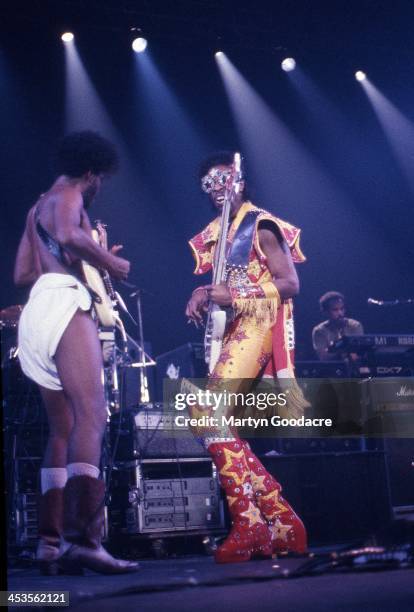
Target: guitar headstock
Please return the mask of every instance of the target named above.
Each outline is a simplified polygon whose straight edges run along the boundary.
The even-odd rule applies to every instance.
[[[235,175],[240,175],[241,173],[241,156],[239,152],[235,152],[234,157],[233,163],[234,171]]]
[[[100,246],[101,246],[107,250],[108,248],[107,232],[106,227],[107,229],[107,224],[104,223],[100,220],[94,220],[94,225],[98,235],[99,241]]]
[[[231,173],[227,181],[226,186],[227,193],[230,198],[232,193],[237,194],[240,188],[240,183],[242,179],[241,163],[242,159],[240,152],[235,152],[233,160],[232,168]]]

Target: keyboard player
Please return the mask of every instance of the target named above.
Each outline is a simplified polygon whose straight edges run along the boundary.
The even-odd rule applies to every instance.
[[[313,328],[312,333],[312,341],[314,350],[321,361],[338,360],[338,353],[329,351],[330,347],[338,340],[344,336],[352,336],[364,334],[363,326],[359,321],[346,317],[345,298],[343,294],[335,291],[329,291],[320,297],[319,302],[321,313],[328,318]],[[353,360],[357,359],[356,353],[344,356]]]

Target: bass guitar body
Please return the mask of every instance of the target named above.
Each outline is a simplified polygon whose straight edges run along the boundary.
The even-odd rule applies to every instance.
[[[225,331],[227,319],[226,311],[213,303],[210,308],[206,326],[205,341],[205,360],[209,367],[209,373],[211,373],[216,365],[220,356],[222,347],[222,343]]]
[[[96,294],[97,298],[94,302],[94,309],[100,326],[105,327],[115,327],[117,323],[118,314],[115,309],[112,297],[113,290],[110,278],[108,273],[100,270],[84,261],[82,261],[82,268],[86,283],[91,290]],[[92,238],[104,248],[107,248],[107,240],[106,231],[102,223],[98,221],[96,224],[97,228],[92,230]]]

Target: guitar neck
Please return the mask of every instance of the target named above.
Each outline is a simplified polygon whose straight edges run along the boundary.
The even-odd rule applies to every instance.
[[[106,226],[98,219],[95,224],[96,224],[96,229],[99,245],[106,250],[108,250],[108,239],[107,235]],[[101,273],[102,279],[106,290],[110,298],[113,300],[116,298],[111,278],[109,274],[106,270],[102,270]]]
[[[220,231],[214,257],[213,278],[213,284],[220,284],[225,280],[226,260],[226,250],[230,212],[231,200],[226,193],[220,224]]]
[[[231,179],[231,184],[226,184],[223,206],[220,225],[220,231],[214,255],[213,276],[212,280],[214,285],[222,283],[226,281],[226,254],[231,204],[234,197],[239,193],[239,189],[241,176],[241,158],[239,153],[235,153]],[[206,326],[204,339],[205,353],[205,359],[209,366],[209,371],[212,371],[219,357],[226,325],[226,311],[210,300],[207,315]]]
[[[220,225],[220,231],[214,257],[213,276],[213,284],[218,284],[223,283],[226,279],[226,251],[229,226],[230,212],[232,200],[239,191],[241,172],[241,158],[239,153],[235,153],[232,171],[232,182],[230,186],[226,185],[225,193]]]
[[[116,298],[115,293],[109,273],[107,271],[103,271],[102,274],[102,279],[106,290],[111,299],[113,300]]]

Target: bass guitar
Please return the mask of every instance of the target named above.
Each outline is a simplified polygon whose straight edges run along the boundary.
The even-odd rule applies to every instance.
[[[83,260],[82,265],[83,275],[88,286],[96,296],[93,304],[96,316],[100,326],[104,328],[112,328],[117,327],[121,332],[121,334],[124,338],[125,332],[124,327],[119,315],[117,308],[118,299],[113,287],[109,273],[105,270],[99,269],[84,261]],[[92,232],[92,239],[103,248],[108,250],[108,243],[106,227],[100,220],[96,220]]]
[[[240,153],[235,153],[231,173],[226,184],[222,211],[220,225],[219,235],[214,254],[213,274],[212,283],[213,285],[226,283],[226,253],[231,204],[235,195],[239,192],[241,177],[241,158]],[[219,358],[222,347],[222,342],[225,331],[227,319],[226,311],[214,303],[210,302],[207,313],[206,328],[204,340],[205,354],[205,360],[208,365],[209,373],[212,372]]]

